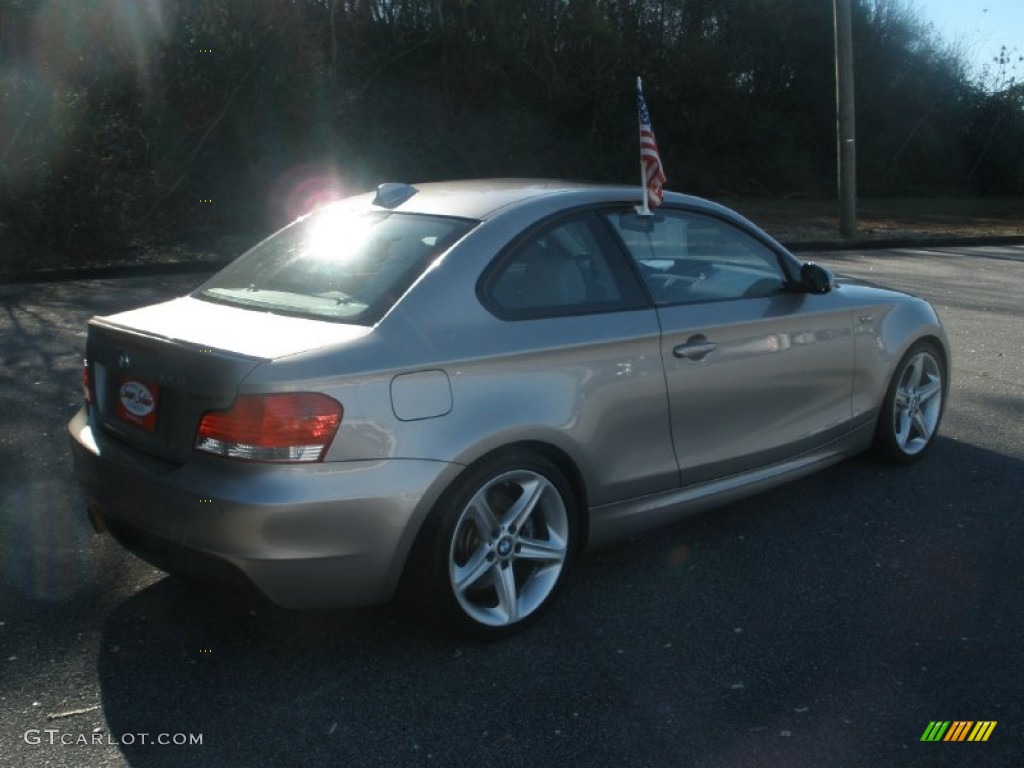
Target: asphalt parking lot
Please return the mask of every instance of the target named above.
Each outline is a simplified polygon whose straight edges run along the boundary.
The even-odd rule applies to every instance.
[[[154,570],[92,532],[71,475],[64,427],[80,400],[80,363],[86,318],[183,293],[201,278],[187,275],[0,286],[0,766],[400,766],[404,765],[583,766],[1019,766],[1024,749],[1024,606],[1019,595],[1024,544],[1024,246],[821,253],[816,259],[836,270],[923,295],[936,305],[950,333],[954,362],[951,397],[939,440],[925,462],[901,469],[854,459],[806,479],[580,559],[556,609],[530,632],[500,645],[483,645],[421,627],[396,607],[298,614],[278,610],[251,596],[191,586]],[[934,720],[997,721],[985,743],[921,743],[926,727]]]

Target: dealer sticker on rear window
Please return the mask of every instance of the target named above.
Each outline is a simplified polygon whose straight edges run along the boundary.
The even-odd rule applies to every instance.
[[[157,386],[132,379],[122,379],[119,387],[116,408],[118,418],[150,432],[154,431],[156,426],[157,410],[159,391]]]

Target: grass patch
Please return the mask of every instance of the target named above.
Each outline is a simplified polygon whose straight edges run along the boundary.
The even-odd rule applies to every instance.
[[[976,199],[940,198],[868,199],[858,202],[858,241],[935,239],[942,240],[1024,237],[1024,198]],[[184,242],[162,246],[133,247],[128,244],[101,257],[83,258],[82,254],[53,252],[25,240],[0,221],[0,272],[41,272],[77,267],[145,265],[232,258],[257,241],[225,233],[205,249]],[[723,198],[721,202],[752,220],[778,240],[791,245],[803,243],[842,243],[838,221],[838,205],[835,200]]]
[[[981,199],[936,198],[866,199],[858,202],[858,238],[868,240],[875,239],[966,238],[1024,236],[1024,198]],[[788,242],[840,241],[838,203],[833,200],[813,200],[730,199],[722,201],[752,220],[778,239]]]

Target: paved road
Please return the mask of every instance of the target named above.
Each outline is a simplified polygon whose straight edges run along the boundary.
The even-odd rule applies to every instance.
[[[1024,751],[1024,608],[1020,597],[1024,488],[1024,247],[827,254],[818,260],[845,272],[918,292],[935,302],[951,331],[955,363],[951,402],[941,438],[927,462],[902,470],[854,459],[811,478],[581,559],[556,611],[530,632],[503,645],[483,646],[420,629],[394,607],[294,615],[233,594],[191,590],[130,557],[86,526],[81,496],[70,481],[63,425],[77,406],[83,322],[89,317],[185,291],[195,276],[0,286],[0,766],[317,766],[321,765],[668,766],[1018,766]],[[930,720],[997,720],[987,744],[920,743]],[[171,741],[202,739],[202,744],[150,744],[162,736]]]

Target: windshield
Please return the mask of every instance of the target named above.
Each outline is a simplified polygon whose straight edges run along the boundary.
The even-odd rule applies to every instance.
[[[373,324],[388,311],[431,262],[473,226],[473,222],[454,218],[387,212],[358,212],[330,207],[307,216],[260,243],[201,286],[192,296],[205,300],[290,315],[366,325]]]

